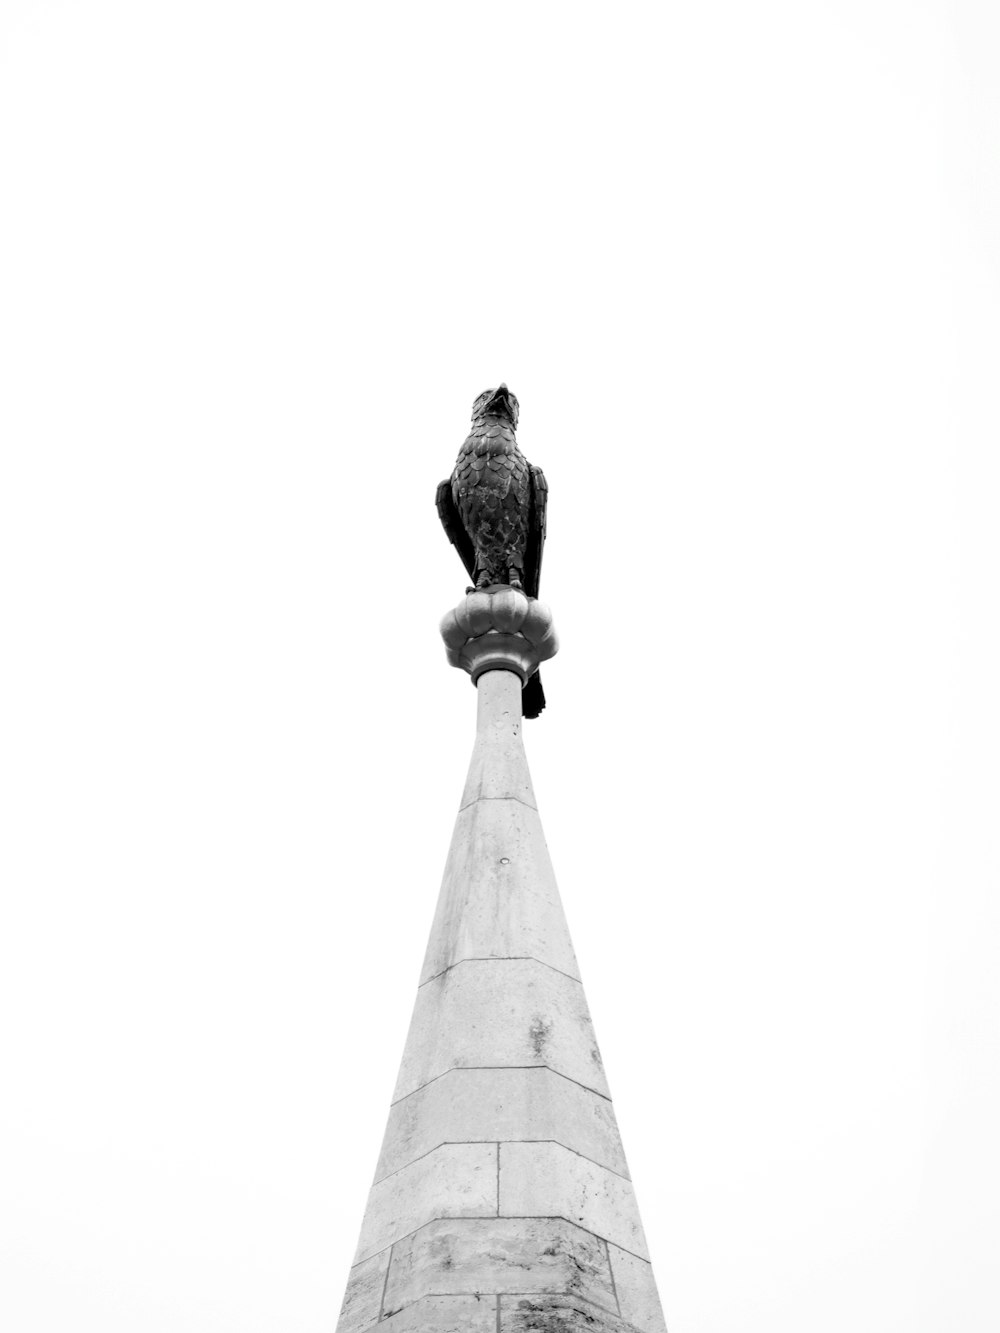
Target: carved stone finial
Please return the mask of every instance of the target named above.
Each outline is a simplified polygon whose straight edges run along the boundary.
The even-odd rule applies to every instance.
[[[504,585],[494,585],[489,588],[468,593],[458,606],[444,617],[440,626],[449,663],[470,673],[474,684],[484,671],[501,669],[516,672],[524,685],[537,670],[539,664],[555,655],[558,645],[551,612],[545,604],[529,598],[520,590]]]

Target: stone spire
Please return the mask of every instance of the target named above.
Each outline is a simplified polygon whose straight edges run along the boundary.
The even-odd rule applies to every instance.
[[[478,692],[477,732],[390,1115],[336,1333],[561,1333],[582,1328],[594,1333],[666,1333],[647,1248],[590,1017],[538,814],[522,741],[521,686],[557,646],[548,608],[507,586],[470,593],[441,625],[450,662],[470,672]]]

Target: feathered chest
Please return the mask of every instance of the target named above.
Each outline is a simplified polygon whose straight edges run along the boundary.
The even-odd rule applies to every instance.
[[[477,422],[460,450],[452,478],[452,495],[460,510],[486,502],[487,496],[500,499],[527,508],[530,501],[530,476],[527,462],[518,448],[513,430],[502,420],[488,417],[482,422]]]

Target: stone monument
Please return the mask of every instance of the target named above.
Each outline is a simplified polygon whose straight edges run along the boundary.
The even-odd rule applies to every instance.
[[[438,490],[438,508],[475,584],[441,625],[448,661],[470,673],[478,695],[477,731],[392,1105],[336,1333],[562,1333],[578,1329],[598,1333],[666,1333],[647,1248],[585,997],[536,806],[522,739],[523,705],[539,703],[530,683],[557,648],[551,613],[536,597],[544,530],[545,479],[515,450],[516,400],[504,386],[476,399],[472,452],[485,494],[468,504],[462,453],[449,487],[455,513]]]

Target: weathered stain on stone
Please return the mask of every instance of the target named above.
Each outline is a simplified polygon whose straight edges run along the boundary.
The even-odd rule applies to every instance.
[[[536,1015],[529,1030],[529,1040],[535,1057],[542,1058],[546,1044],[552,1031],[553,1025],[552,1021]]]
[[[512,1330],[530,1330],[534,1333],[566,1333],[566,1329],[576,1329],[598,1325],[598,1319],[584,1311],[563,1307],[553,1307],[548,1302],[544,1303],[521,1299],[517,1304],[515,1318],[516,1322],[511,1326]]]
[[[505,1143],[500,1164],[499,1212],[501,1216],[513,1218],[558,1216],[569,1219],[594,1234],[642,1258],[648,1257],[633,1189],[628,1181],[554,1142]]]
[[[481,1299],[471,1294],[448,1296],[431,1296],[400,1309],[395,1309],[393,1314],[370,1326],[364,1333],[432,1333],[485,1333],[496,1333],[496,1310],[493,1298]]]
[[[538,1296],[533,1298],[517,1297],[501,1298],[499,1327],[502,1333],[572,1333],[579,1330],[587,1330],[591,1333],[634,1333],[632,1326],[611,1313],[603,1311],[578,1300],[555,1296]]]
[[[590,1054],[596,1042],[581,983],[531,958],[469,959],[422,986],[418,993],[393,1101],[399,1101],[453,1068],[513,1068],[540,1061],[531,1044],[530,1031],[538,1018],[552,1027],[545,1037],[544,1065],[607,1097],[606,1080]]]
[[[444,1294],[474,1291],[526,1296],[557,1293],[578,1297],[595,1306],[612,1311],[618,1308],[605,1245],[590,1232],[560,1218],[477,1218],[438,1220],[401,1241],[394,1247],[385,1294],[386,1304],[394,1308],[410,1304],[431,1293]]]

